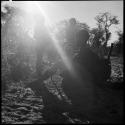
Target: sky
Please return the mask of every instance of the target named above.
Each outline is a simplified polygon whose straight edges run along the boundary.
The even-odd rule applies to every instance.
[[[109,12],[114,15],[118,16],[121,23],[121,26],[120,26],[122,29],[123,17],[123,1],[44,1],[42,2],[41,3],[41,7],[44,8],[44,9],[48,15],[54,22],[67,18],[67,19],[73,17],[74,17],[79,20],[79,21],[89,23],[87,24],[91,26],[89,27],[94,27],[96,24],[96,20],[95,22],[94,18],[98,13],[103,12]]]
[[[113,25],[111,26],[110,30],[112,33],[111,40],[108,42],[110,43],[118,39],[118,37],[115,31],[119,30],[119,29],[123,31],[123,0],[119,1],[113,0],[115,1],[38,1],[39,5],[40,5],[41,9],[48,18],[52,24],[53,24],[60,21],[61,20],[68,19],[74,17],[79,21],[85,23],[86,23],[92,28],[96,27],[96,21],[94,18],[100,13],[106,12],[110,12],[113,15],[118,16],[119,22],[121,24],[115,25],[117,26]],[[20,2],[16,2],[17,5],[20,6],[21,6]],[[22,4],[23,9],[24,8],[24,4]],[[26,2],[20,1],[24,3]],[[28,2],[30,2],[29,0]],[[30,7],[29,9],[31,9]]]
[[[115,31],[120,30],[124,31],[123,30],[123,1],[43,1],[40,5],[45,11],[49,17],[52,22],[54,23],[64,19],[68,19],[72,17],[75,17],[78,21],[87,23],[90,27],[91,28],[98,26],[96,24],[95,16],[99,14],[100,13],[106,12],[110,12],[113,15],[118,16],[119,22],[121,24],[115,25],[117,26],[113,25],[111,26],[110,30],[112,33],[111,40],[110,38],[109,44],[118,39],[118,37]]]

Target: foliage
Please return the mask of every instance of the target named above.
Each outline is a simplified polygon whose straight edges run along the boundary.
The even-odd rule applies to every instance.
[[[94,34],[93,45],[94,46],[99,47],[102,43],[100,42],[104,42],[100,40],[103,38],[104,30],[100,30],[97,28],[93,28],[91,31],[92,34]],[[96,45],[95,46],[95,44],[96,44]]]
[[[95,17],[96,22],[97,20],[97,25],[101,27],[99,28],[102,28],[106,30],[109,30],[109,27],[114,24],[116,25],[120,23],[119,22],[117,18],[117,16],[113,16],[108,12],[104,12],[106,13],[101,13]]]
[[[21,10],[18,8],[7,5],[3,7],[6,11],[1,11],[1,17],[4,22],[2,25],[2,30],[1,28],[2,34],[2,71],[3,77],[9,75],[9,77],[8,79],[15,80],[15,78],[13,79],[13,76],[16,77],[16,80],[19,80],[24,79],[25,75],[27,77],[31,71],[30,68],[31,68],[29,64],[30,55],[32,55],[32,51],[31,50],[32,46],[28,42],[28,41],[31,42],[34,40],[29,36],[29,27],[26,27],[26,23],[24,15],[25,15],[23,10]],[[5,75],[5,73],[8,69],[9,70],[8,74]],[[29,44],[26,44],[27,43]]]
[[[111,36],[111,33],[109,29],[112,25],[116,25],[119,24],[119,19],[118,21],[117,16],[113,16],[108,12],[103,12],[105,13],[101,13],[95,17],[95,19],[97,22],[97,24],[98,28],[95,28],[91,30],[91,33],[93,33],[95,37],[94,36],[93,43],[93,49],[97,50],[97,54],[98,53],[103,53],[101,54],[102,56],[107,55],[108,51],[107,47],[107,43]],[[102,48],[101,51],[97,48],[101,47]]]
[[[119,19],[118,21],[117,16],[113,16],[108,12],[104,12],[106,13],[101,13],[95,17],[95,19],[97,22],[98,27],[104,29],[106,34],[105,39],[105,46],[107,46],[107,42],[109,38],[110,34],[109,29],[111,25],[115,24],[115,25],[119,24]]]

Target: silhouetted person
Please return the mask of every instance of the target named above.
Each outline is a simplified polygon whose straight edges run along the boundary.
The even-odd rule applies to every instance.
[[[79,30],[77,37],[78,35],[78,45],[80,48],[80,49],[79,53],[75,59],[80,64],[84,67],[86,68],[86,70],[90,72],[93,78],[93,80],[97,81],[95,82],[101,81],[99,82],[103,82],[103,80],[106,80],[107,75],[110,69],[108,65],[109,63],[109,61],[105,59],[100,59],[98,55],[91,51],[90,47],[87,46],[87,41],[89,38],[89,33],[85,30],[81,30],[80,32]]]
[[[78,112],[83,112],[85,113],[92,110],[95,102],[94,100],[95,100],[94,96],[95,96],[93,80],[93,76],[91,73],[91,68],[93,65],[92,63],[96,64],[95,61],[96,61],[98,57],[93,53],[91,51],[87,45],[87,41],[89,38],[89,34],[86,30],[82,30],[78,32],[77,37],[78,37],[77,44],[76,44],[80,50],[77,56],[72,60],[72,64],[75,71],[75,75],[73,74],[72,76],[72,72],[68,71],[64,71],[63,74],[63,79],[62,86],[65,93],[71,101],[74,106],[75,110],[78,108],[79,110],[83,110],[81,111]],[[82,118],[84,117],[82,116],[81,116]],[[95,55],[95,59],[94,57]]]
[[[66,30],[66,38],[67,42],[69,45],[70,46],[75,50],[76,48],[76,41],[77,43],[76,37],[78,30],[79,30],[76,24],[76,19],[75,18],[71,18],[69,21],[69,24]]]

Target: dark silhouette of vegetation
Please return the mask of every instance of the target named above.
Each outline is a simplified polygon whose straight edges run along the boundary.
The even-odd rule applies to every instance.
[[[115,25],[119,24],[119,19],[118,21],[117,16],[113,16],[108,12],[104,12],[106,13],[101,13],[95,17],[95,19],[97,22],[98,27],[99,29],[103,29],[105,32],[105,40],[104,45],[103,45],[105,50],[105,54],[107,54],[106,47],[107,47],[107,43],[109,39],[111,34],[109,30],[110,27],[114,24]]]

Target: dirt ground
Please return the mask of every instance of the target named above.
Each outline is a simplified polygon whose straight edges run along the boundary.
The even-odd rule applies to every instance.
[[[123,73],[123,58],[111,57],[112,71],[111,77],[111,81],[107,83],[102,87],[89,82],[89,86],[87,82],[85,82],[85,87],[83,92],[85,97],[81,99],[79,95],[78,100],[80,100],[81,105],[72,105],[72,100],[69,99],[60,87],[61,94],[62,93],[63,97],[60,96],[59,91],[56,90],[61,86],[61,80],[63,80],[59,77],[55,77],[58,82],[59,83],[57,88],[50,83],[52,82],[46,82],[46,88],[42,89],[41,86],[42,83],[37,81],[37,87],[35,82],[34,84],[30,85],[30,88],[26,88],[21,84],[14,84],[9,87],[4,96],[2,96],[2,123],[5,124],[30,124],[51,123],[72,123],[70,124],[77,123],[87,124],[92,123],[122,123],[123,121],[123,90],[121,86],[122,85]],[[63,100],[62,102],[62,98],[66,101],[64,102]],[[87,110],[87,104],[89,108]],[[42,92],[40,91],[43,90]]]

